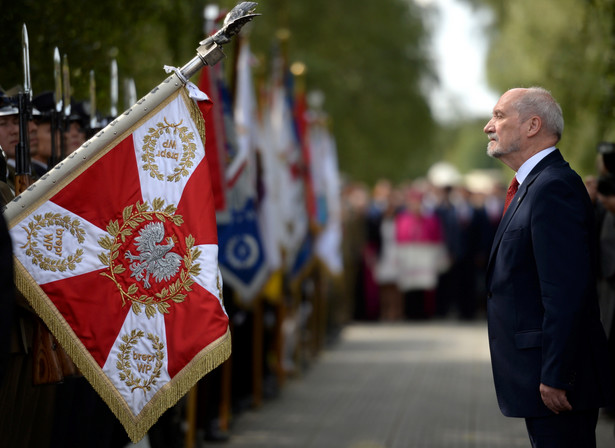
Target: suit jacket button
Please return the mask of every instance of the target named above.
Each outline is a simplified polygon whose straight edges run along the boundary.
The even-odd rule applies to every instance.
[[[487,294],[487,298],[490,299],[491,299],[493,295],[491,291],[490,290]]]

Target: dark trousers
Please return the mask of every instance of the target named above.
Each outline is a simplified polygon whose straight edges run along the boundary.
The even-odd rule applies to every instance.
[[[598,418],[598,409],[593,410],[573,412],[566,412],[546,417],[526,418],[526,425],[530,439],[533,448],[596,448],[596,442],[595,431]]]

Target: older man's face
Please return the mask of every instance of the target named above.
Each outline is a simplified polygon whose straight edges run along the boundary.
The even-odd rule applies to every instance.
[[[520,128],[521,122],[518,113],[513,106],[514,101],[520,93],[514,90],[504,93],[494,108],[492,117],[483,130],[489,136],[489,142],[487,148],[487,154],[492,157],[498,158],[520,150]]]

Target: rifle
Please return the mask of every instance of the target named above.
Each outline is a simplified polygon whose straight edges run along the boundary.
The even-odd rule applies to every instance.
[[[65,53],[63,57],[62,72],[63,87],[62,89],[63,97],[62,101],[63,107],[62,123],[60,137],[60,155],[61,159],[66,158],[67,144],[65,133],[67,132],[70,125],[71,104],[70,81],[70,74],[67,55]]]
[[[35,315],[33,347],[33,384],[35,385],[61,382],[64,377],[64,369],[68,375],[76,373],[76,368],[66,353],[62,350],[57,341],[39,317]],[[22,41],[24,76],[24,90],[18,94],[17,99],[19,114],[19,141],[16,147],[15,154],[16,165],[15,170],[15,191],[17,195],[26,190],[32,183],[31,174],[29,137],[29,123],[32,118],[32,91],[30,79],[29,60],[29,43],[26,25],[24,23],[22,31]]]
[[[97,118],[96,88],[95,73],[92,69],[89,76],[89,87],[90,109],[90,118],[89,125],[87,129],[87,139],[91,138],[98,130],[99,125]]]
[[[62,89],[63,97],[62,102],[64,115],[62,116],[58,108],[58,104],[56,103],[55,113],[61,116],[56,118],[60,134],[60,159],[64,158],[66,154],[66,146],[67,146],[65,134],[69,125],[69,119],[71,111],[70,92],[70,74],[67,56],[65,53],[63,57],[62,74],[63,85]],[[78,374],[77,368],[63,348],[59,344],[56,338],[49,331],[47,327],[43,328],[53,339],[53,349],[61,369],[55,371],[52,377],[48,378],[50,383],[55,379],[61,375],[60,382],[67,376],[74,376]],[[52,134],[54,141],[56,134]]]
[[[24,72],[24,87],[23,91],[18,93],[17,98],[17,104],[19,111],[19,141],[15,149],[15,159],[16,163],[15,170],[15,193],[19,194],[28,188],[32,184],[31,177],[29,136],[29,122],[32,118],[32,94],[30,81],[29,64],[29,45],[26,25],[24,23],[22,31],[22,49]]]
[[[58,47],[55,47],[53,56],[54,70],[54,98],[55,106],[50,113],[51,150],[51,154],[49,162],[49,169],[56,165],[60,159],[60,150],[56,137],[61,130],[61,123],[60,119],[62,108],[62,89],[60,56]]]

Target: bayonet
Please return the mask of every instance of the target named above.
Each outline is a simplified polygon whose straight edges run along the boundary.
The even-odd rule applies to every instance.
[[[17,194],[23,192],[31,183],[30,153],[29,140],[29,123],[31,119],[32,112],[31,103],[31,93],[29,62],[29,42],[26,25],[24,24],[22,30],[22,47],[24,78],[24,91],[18,93],[19,123],[19,141],[15,149],[15,190]]]
[[[129,78],[124,80],[124,94],[125,108],[128,109],[137,102],[137,98],[136,87],[135,83],[134,78]]]
[[[70,73],[67,55],[64,53],[63,60],[62,68],[63,90],[63,99],[64,117],[67,121],[71,113],[71,98],[70,77]]]
[[[96,87],[95,74],[93,69],[90,72],[89,86],[90,108],[90,130],[96,129],[98,125],[96,116],[97,112],[96,97]]]
[[[71,112],[71,100],[70,77],[70,73],[67,55],[64,53],[62,64],[62,98],[63,112],[61,116],[60,136],[60,161],[66,156],[66,146],[67,146],[65,133],[68,129],[69,125],[69,119]]]
[[[29,101],[33,100],[32,99],[32,92],[30,72],[29,53],[29,42],[26,24],[24,22],[22,30],[22,44],[23,56],[24,78],[24,91],[28,96]]]
[[[55,47],[53,56],[54,76],[54,99],[55,107],[50,113],[51,148],[51,154],[49,162],[49,167],[54,167],[59,158],[59,152],[57,137],[60,131],[60,120],[63,110],[62,79],[62,71],[60,53],[58,47]]]
[[[62,89],[61,66],[61,62],[60,55],[58,47],[55,47],[53,59],[54,63],[54,83],[55,88],[54,90],[55,110],[59,115],[62,111]]]
[[[111,99],[110,115],[112,119],[116,117],[118,113],[117,109],[118,97],[118,71],[117,62],[114,58],[111,62],[111,82],[110,101]]]

